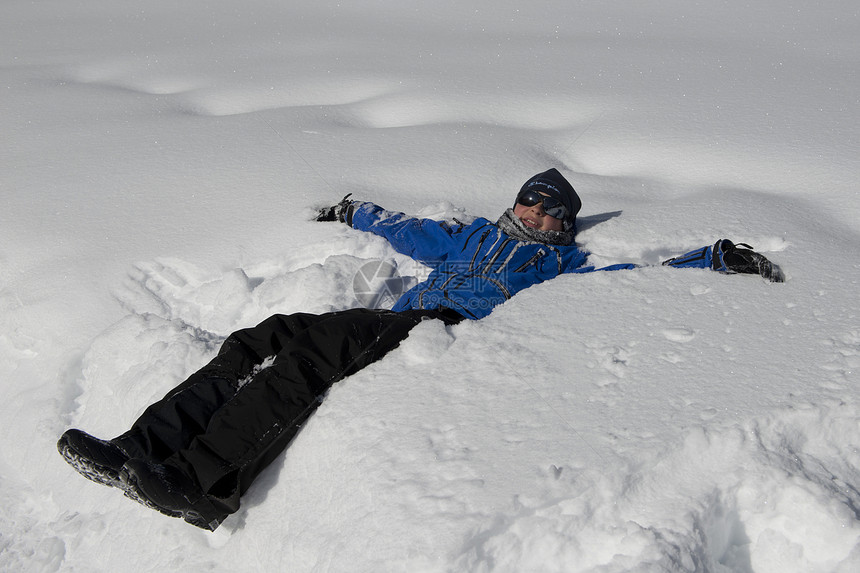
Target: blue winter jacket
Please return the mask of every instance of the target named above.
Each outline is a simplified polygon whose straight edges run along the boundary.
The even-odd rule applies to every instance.
[[[431,267],[432,271],[428,278],[402,295],[391,310],[450,308],[468,318],[477,320],[489,314],[495,306],[501,304],[523,289],[565,273],[584,273],[596,270],[611,270],[636,268],[631,264],[614,265],[600,269],[585,265],[588,253],[575,245],[555,246],[518,240],[507,235],[489,220],[480,218],[469,224],[450,224],[434,220],[413,218],[401,213],[389,212],[371,202],[353,202],[347,221],[353,228],[374,233],[387,239],[397,251]]]

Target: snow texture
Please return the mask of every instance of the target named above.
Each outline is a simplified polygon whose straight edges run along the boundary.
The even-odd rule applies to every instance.
[[[860,350],[859,225],[860,15],[855,1],[561,1],[246,0],[5,1],[0,4],[0,318],[0,418],[0,571],[583,572],[846,573],[860,570]],[[394,252],[384,241],[337,224],[312,222],[313,208],[336,203],[347,193],[402,212],[437,218],[499,217],[525,179],[552,166],[563,170],[584,200],[578,242],[594,253],[591,264],[639,263],[638,270],[562,277],[523,292],[482,320],[450,327],[424,322],[387,358],[337,385],[290,447],[252,486],[240,510],[212,534],[160,515],[76,475],[56,452],[55,441],[70,426],[107,439],[123,431],[143,409],[211,358],[226,334],[275,314],[355,307],[354,277],[367,262],[391,264],[403,277],[419,277],[427,270]],[[659,261],[724,237],[749,243],[784,267],[787,283],[660,266]]]

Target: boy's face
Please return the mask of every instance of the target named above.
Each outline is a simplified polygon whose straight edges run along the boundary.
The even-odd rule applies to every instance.
[[[537,203],[532,206],[527,206],[517,203],[514,207],[514,215],[520,219],[527,227],[545,231],[549,230],[554,231],[563,231],[563,225],[561,220],[548,215],[544,211],[542,203]],[[545,193],[540,194],[547,196]]]

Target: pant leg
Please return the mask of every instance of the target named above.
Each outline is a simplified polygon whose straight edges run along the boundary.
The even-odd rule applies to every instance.
[[[377,360],[397,346],[422,319],[438,315],[431,311],[415,311],[397,312],[354,309],[320,316],[311,325],[291,337],[279,352],[272,364],[255,375],[236,392],[234,396],[213,415],[205,432],[194,437],[189,445],[165,461],[195,480],[212,503],[227,514],[238,510],[240,495],[246,491],[257,475],[283,451],[321,401],[322,397],[331,385]]]
[[[236,331],[225,340],[215,358],[185,381],[166,394],[164,398],[149,406],[134,423],[129,431],[112,440],[132,457],[143,458],[160,463],[178,451],[188,446],[193,438],[205,431],[212,416],[234,396],[240,385],[265,359],[276,355],[287,346],[292,338],[316,322],[320,316],[300,313],[291,315],[274,315],[254,327]]]

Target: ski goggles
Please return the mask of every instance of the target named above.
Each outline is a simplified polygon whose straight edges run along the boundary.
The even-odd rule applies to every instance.
[[[517,203],[522,205],[528,207],[541,203],[544,211],[547,215],[560,220],[565,220],[568,216],[568,210],[560,200],[550,196],[543,195],[533,190],[524,190],[517,197]]]

